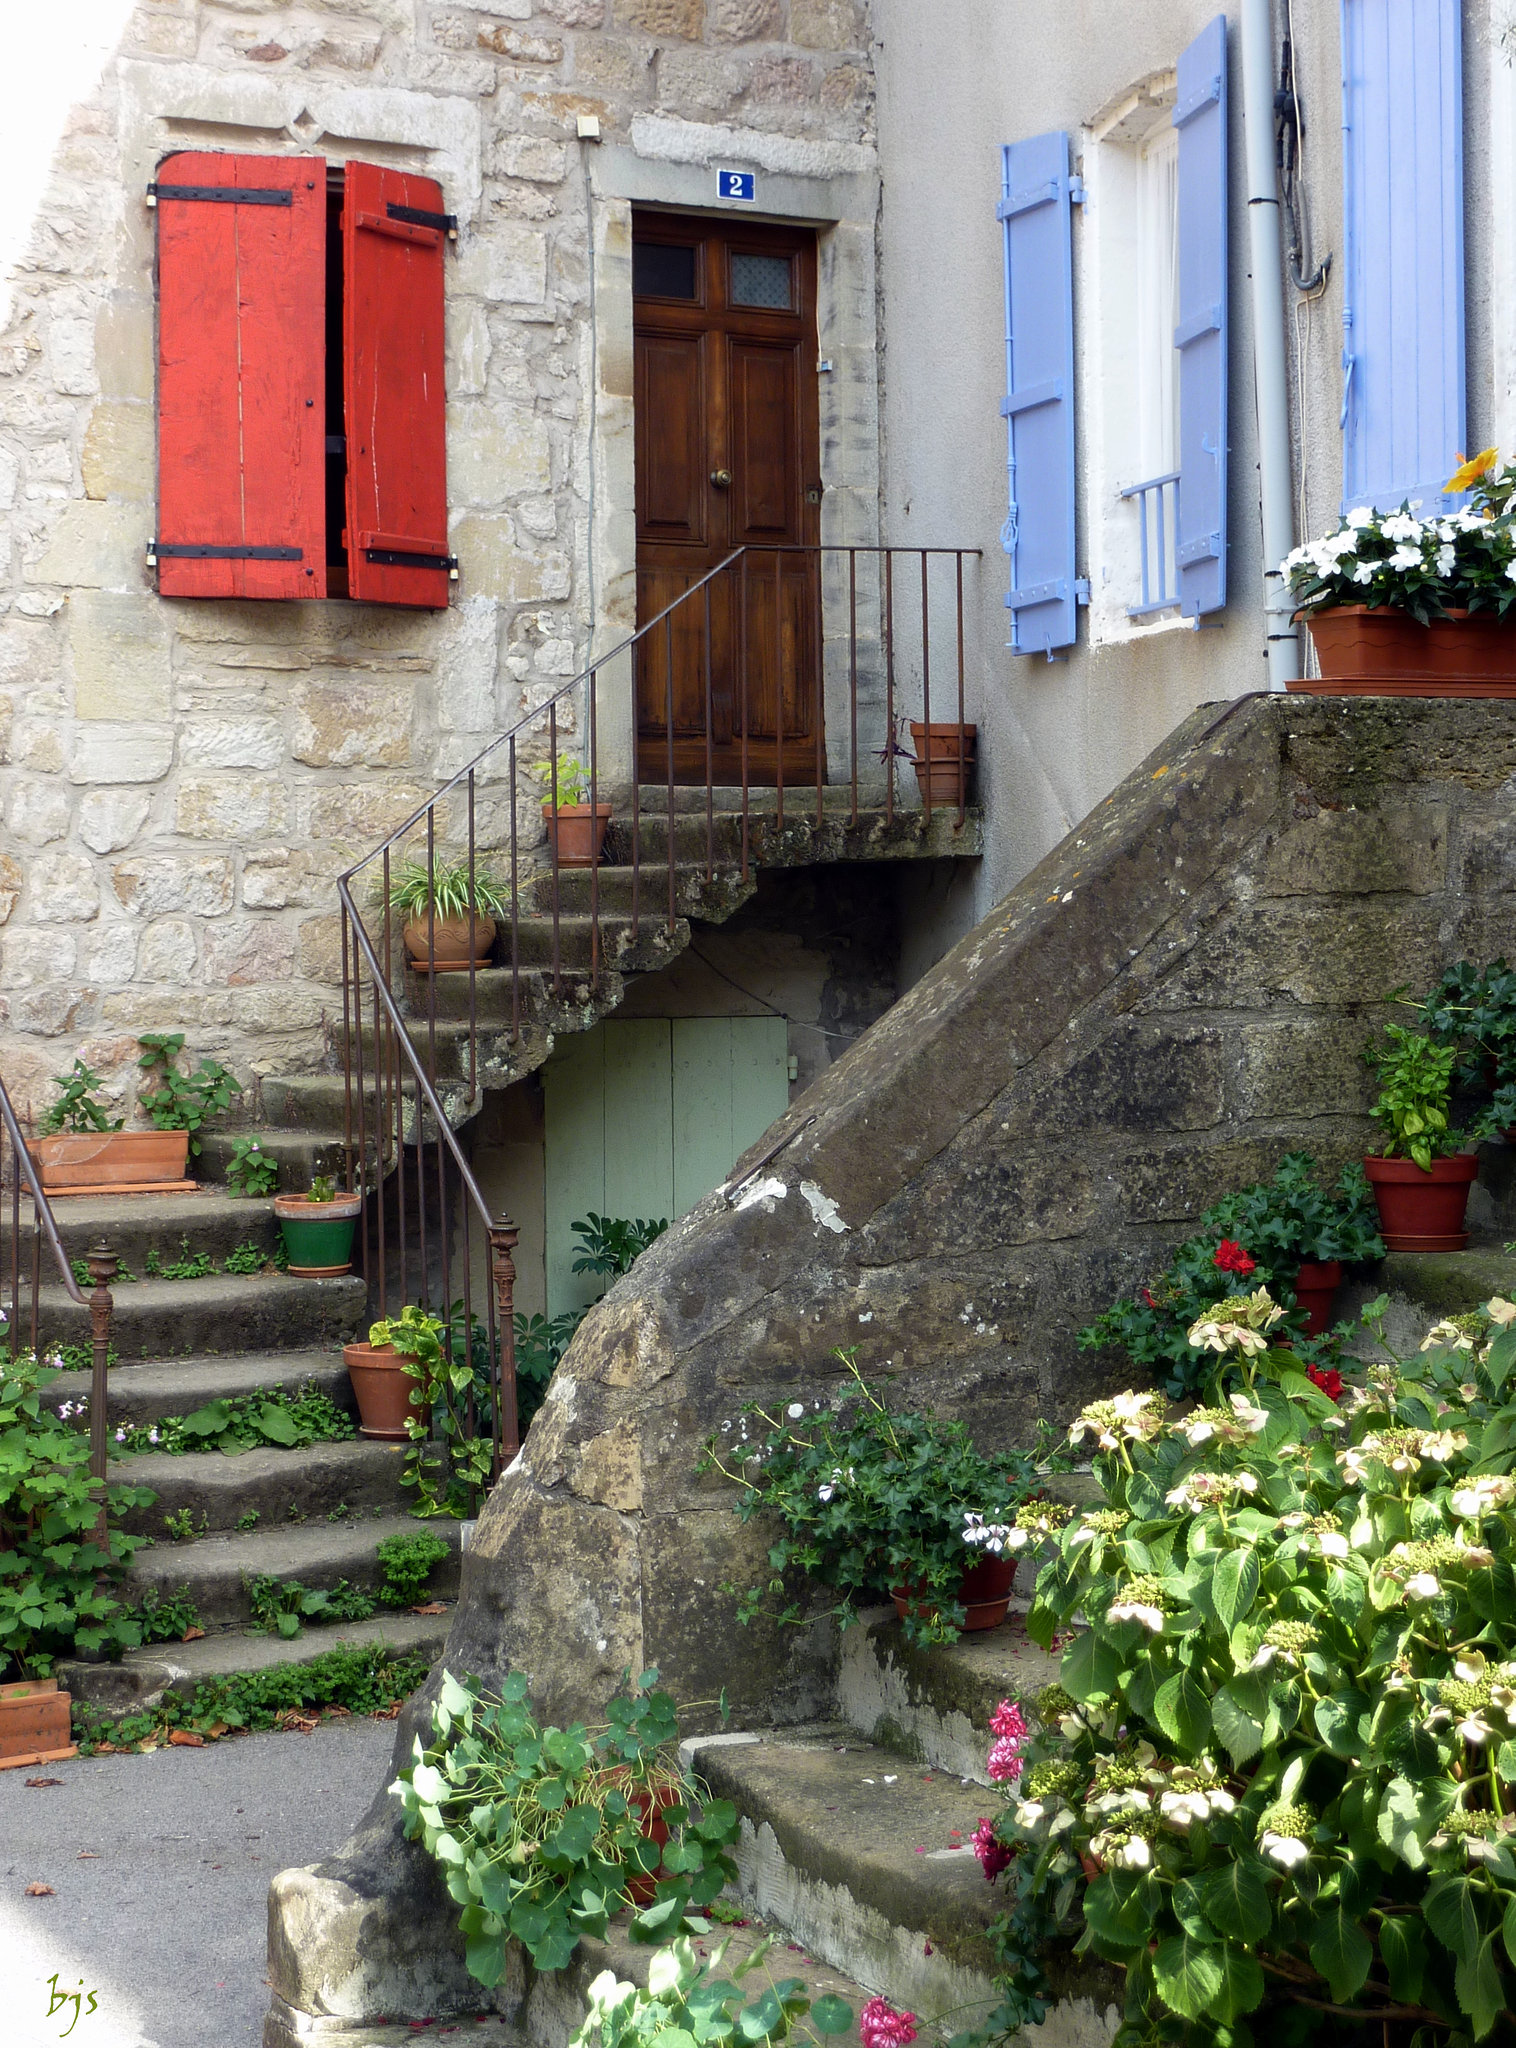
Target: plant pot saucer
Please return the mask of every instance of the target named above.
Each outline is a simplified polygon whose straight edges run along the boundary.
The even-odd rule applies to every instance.
[[[317,1266],[298,1265],[291,1263],[287,1270],[292,1276],[315,1278],[340,1277],[350,1274],[352,1270],[351,1261],[340,1264]]]
[[[0,1757],[0,1770],[5,1770],[72,1759],[78,1756],[78,1748],[75,1743],[65,1747],[41,1750],[19,1755]]]
[[[418,974],[467,972],[471,966],[478,972],[492,967],[491,955],[485,955],[472,961],[465,959],[439,959],[435,961],[410,959],[407,964],[412,972]]]
[[[201,1183],[192,1179],[173,1181],[132,1182],[107,1185],[98,1184],[67,1186],[46,1186],[45,1191],[49,1201],[74,1196],[92,1196],[161,1195],[201,1191]]]
[[[1396,1233],[1395,1244],[1390,1248],[1393,1252],[1426,1253],[1458,1252],[1466,1249],[1468,1242],[1468,1232],[1464,1231],[1455,1233],[1424,1235]]]
[[[360,1423],[357,1434],[363,1438],[383,1442],[405,1444],[410,1441],[409,1432],[403,1429],[393,1430],[365,1426]]]

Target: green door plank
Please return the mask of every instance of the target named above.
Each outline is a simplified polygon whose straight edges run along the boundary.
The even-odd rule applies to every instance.
[[[674,1203],[671,1025],[667,1018],[609,1022],[601,1028],[605,1040],[604,1121],[604,1213],[612,1217],[673,1219]]]
[[[733,1038],[732,1081],[732,1150],[728,1168],[767,1131],[789,1106],[788,1055],[788,1025],[782,1017],[732,1018]]]
[[[604,1086],[604,1037],[598,1029],[573,1039],[542,1069],[544,1093],[546,1283],[547,1313],[550,1317],[588,1302],[601,1290],[596,1276],[573,1273],[573,1223],[592,1209],[605,1214]]]
[[[689,1211],[704,1195],[722,1182],[736,1155],[732,1121],[733,1020],[722,1018],[679,1018],[672,1021],[674,1209],[679,1216]]]

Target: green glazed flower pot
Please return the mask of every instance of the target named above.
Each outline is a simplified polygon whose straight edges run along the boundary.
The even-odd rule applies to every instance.
[[[336,1277],[350,1272],[352,1247],[361,1207],[359,1196],[344,1194],[327,1203],[313,1203],[301,1197],[276,1196],[274,1208],[283,1237],[291,1274],[301,1277]]]

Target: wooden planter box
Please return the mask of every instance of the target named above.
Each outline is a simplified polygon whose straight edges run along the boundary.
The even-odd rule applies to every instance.
[[[1516,698],[1516,623],[1498,621],[1491,613],[1455,614],[1424,626],[1406,612],[1391,607],[1337,606],[1306,615],[1322,677],[1291,682],[1290,691],[1304,694],[1437,696],[1463,698]]]
[[[56,1678],[26,1680],[0,1685],[0,1769],[64,1760],[78,1754],[70,1738],[71,1694],[60,1690]]]
[[[32,1140],[27,1147],[47,1195],[105,1191],[138,1192],[193,1187],[195,1183],[186,1179],[189,1132],[156,1130],[54,1135]]]

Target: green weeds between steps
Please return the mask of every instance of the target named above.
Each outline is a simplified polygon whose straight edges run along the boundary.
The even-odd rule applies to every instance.
[[[73,1734],[83,1755],[127,1750],[153,1750],[178,1737],[202,1743],[233,1732],[264,1730],[324,1711],[392,1718],[401,1703],[425,1678],[429,1662],[424,1656],[402,1653],[385,1644],[335,1647],[303,1665],[278,1666],[261,1672],[231,1675],[203,1682],[190,1697],[171,1692],[153,1709],[113,1720],[76,1701],[73,1711]]]
[[[254,1632],[275,1633],[286,1640],[295,1638],[306,1620],[329,1622],[366,1620],[374,1613],[374,1598],[344,1579],[329,1591],[309,1589],[296,1580],[280,1580],[270,1574],[245,1575],[243,1581],[252,1614]]]
[[[112,1455],[119,1457],[152,1452],[176,1455],[217,1450],[228,1456],[263,1447],[302,1449],[318,1441],[346,1441],[355,1435],[354,1425],[322,1389],[307,1380],[296,1394],[281,1389],[257,1390],[246,1396],[221,1397],[184,1416],[167,1416],[147,1425],[117,1426]]]

